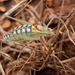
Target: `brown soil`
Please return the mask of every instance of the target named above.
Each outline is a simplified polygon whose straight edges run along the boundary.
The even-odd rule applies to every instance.
[[[2,46],[0,40],[0,49],[3,53],[0,54],[0,61],[2,66],[5,73],[5,75],[9,72],[8,75],[31,75],[29,74],[34,75],[75,75],[75,46],[70,40],[66,41],[65,42],[65,39],[69,39],[68,36],[66,29],[62,32],[65,34],[59,34],[58,37],[55,42],[49,42],[50,38],[52,39],[55,36],[45,36],[45,41],[46,41],[45,45],[43,44],[44,42],[41,38],[40,40],[27,41],[19,43],[19,44],[14,42],[2,40]],[[15,17],[19,19],[25,20],[33,24],[38,24],[39,21],[41,24],[41,25],[46,26],[48,23],[54,16],[49,13],[49,11],[50,10],[51,12],[59,17],[61,12],[61,15],[62,20],[66,23],[67,17],[62,17],[64,16],[68,16],[72,11],[75,6],[75,0],[51,0],[46,0],[49,9],[48,11],[47,7],[45,6],[43,11],[42,9],[42,2],[39,2],[44,0],[42,0],[32,0],[32,2],[23,10]],[[21,25],[20,23],[15,21],[8,18],[6,18],[0,22],[1,25],[4,30],[8,32],[12,29],[16,27]],[[0,3],[0,16],[1,16],[8,10],[12,7],[17,4],[15,1],[15,0],[1,0]],[[75,19],[74,19],[69,23],[68,28],[70,32],[71,37],[75,37],[75,34],[73,32],[71,27],[69,26],[71,25],[75,31]],[[54,19],[49,26],[49,27],[53,28],[57,26],[59,22],[59,20],[58,19]],[[12,17],[23,8],[26,4],[26,3],[17,10],[11,14]],[[19,58],[20,50],[21,52],[23,47],[29,48],[30,50],[29,52],[25,52],[24,53],[25,49],[21,54]],[[21,69],[23,65],[21,67],[20,65],[25,63],[28,58],[32,55],[32,51],[33,53],[33,55],[27,63],[23,68],[21,71],[20,70]],[[49,56],[49,58],[48,55],[49,55],[53,53],[53,51],[57,52],[58,53],[54,54],[57,58]],[[64,1],[64,3],[62,11],[62,13],[61,10],[62,2],[62,1]],[[57,27],[53,32],[56,34],[57,32]],[[62,43],[57,43],[61,41],[62,40],[64,40],[64,42]],[[0,38],[2,38],[2,33],[0,33]],[[14,66],[19,66],[12,69],[11,68]],[[39,16],[39,17],[37,16],[35,12],[37,12]],[[2,69],[0,72],[0,75],[2,75]],[[64,25],[60,22],[61,27]],[[61,62],[61,63],[56,59],[58,58]],[[35,16],[31,15],[32,12]],[[43,24],[43,21],[46,24],[46,25]],[[22,0],[17,0],[19,2]],[[41,14],[43,15],[42,17],[41,18]],[[21,72],[19,74],[19,70]],[[43,67],[40,66],[44,65]],[[42,14],[42,10],[43,12],[43,14]],[[39,51],[37,51],[37,50],[41,50]],[[33,62],[33,63],[30,62],[34,61]],[[45,57],[48,57],[48,59],[47,58]],[[46,59],[47,59],[48,60],[44,60]],[[48,51],[49,49],[49,53]],[[63,63],[63,67],[62,65]],[[41,69],[39,68],[41,67]],[[64,68],[65,66],[65,70]],[[34,11],[35,10],[37,11]],[[75,42],[75,39],[74,40]],[[36,62],[38,63],[35,63]],[[10,70],[10,73],[9,71]]]

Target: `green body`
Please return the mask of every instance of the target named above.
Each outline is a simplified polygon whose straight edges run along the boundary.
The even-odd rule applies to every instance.
[[[20,41],[29,40],[33,40],[41,36],[46,35],[50,35],[52,31],[51,32],[51,28],[47,28],[39,25],[33,25],[25,21],[18,19],[13,18],[9,16],[7,16],[7,17],[17,21],[23,24],[24,24],[26,25],[22,25],[20,26],[15,28],[9,32],[6,33],[3,38],[6,40],[13,41]]]
[[[26,25],[23,25],[23,27],[22,27],[22,31],[21,31],[21,26],[18,27],[18,30],[17,27],[16,28],[14,28],[14,30],[12,30],[4,35],[4,39],[9,40],[9,41],[24,41],[24,40],[33,40],[39,37],[44,35],[50,35],[50,32],[49,33],[47,32],[47,28],[46,28],[42,26],[42,29],[41,30],[42,30],[42,32],[37,31],[35,32],[34,30],[31,30],[31,32],[30,32],[30,29],[29,26],[27,28]],[[27,33],[25,32],[25,28],[27,30]],[[32,28],[31,29],[32,29]],[[50,29],[49,29],[50,30]],[[17,31],[17,32],[16,32]],[[18,34],[17,34],[18,33]]]

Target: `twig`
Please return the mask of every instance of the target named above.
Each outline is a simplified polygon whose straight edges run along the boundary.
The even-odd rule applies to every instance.
[[[71,61],[75,60],[75,57],[74,57],[61,61],[63,63],[67,63]]]
[[[67,73],[63,64],[58,57],[53,54],[50,55],[55,58],[59,61],[63,68],[66,74],[67,74]]]
[[[26,20],[25,17],[24,11],[21,12],[22,20],[26,21],[24,20]]]
[[[38,19],[40,19],[39,15],[35,9],[30,5],[27,5],[27,7],[31,9],[36,15]]]
[[[45,6],[46,0],[42,0],[42,5],[40,17],[40,22],[42,19]]]
[[[2,52],[0,52],[3,56],[8,57],[9,60],[14,61],[14,60],[9,54]]]
[[[64,0],[62,0],[62,3],[60,13],[60,17],[59,18],[61,17],[64,4]],[[60,24],[61,21],[59,20],[57,30],[56,35],[58,35],[59,34]],[[54,43],[56,41],[58,37],[57,36],[54,40]]]
[[[57,75],[59,75],[59,72],[57,71],[59,71],[57,67],[56,60],[57,59],[53,58],[54,66],[56,70]],[[54,54],[54,51],[53,52]]]
[[[75,70],[69,66],[67,65],[63,65],[72,71],[72,73],[73,71],[75,75]]]
[[[3,15],[0,20],[1,21],[7,16],[8,16],[20,7],[20,5],[27,1],[28,0],[23,0],[18,4],[14,6],[14,7],[10,9],[5,13]],[[5,17],[5,15],[6,15],[6,16]]]
[[[69,37],[68,39],[65,39],[58,42],[57,41],[57,45],[58,43],[70,41]],[[75,37],[72,37],[73,40],[75,40]]]
[[[14,16],[18,15],[29,3],[33,0],[30,0],[19,12],[14,15]]]
[[[33,12],[28,9],[24,9],[27,11],[31,14],[36,21],[38,21],[38,20],[34,14],[33,13]]]
[[[37,9],[41,2],[41,0],[40,0],[36,6],[34,7],[35,11]]]
[[[23,20],[25,20],[24,10],[23,12],[22,10],[21,15]],[[13,0],[17,3],[19,2],[17,0]],[[23,6],[22,5],[22,7],[23,7]]]
[[[70,13],[65,22],[66,26],[69,26],[71,22],[75,17],[75,9],[73,9]],[[63,32],[65,28],[65,26],[62,26],[60,30],[61,31]]]
[[[63,43],[62,41],[59,45],[59,51],[62,51],[63,47],[62,49]],[[61,60],[62,57],[62,54],[60,54],[62,53],[58,54],[58,56]],[[61,40],[65,39],[64,38],[64,32],[61,37]]]
[[[75,45],[75,42],[74,42],[69,34],[69,31],[67,27],[74,18],[75,16],[75,10],[73,9],[74,10],[70,13],[70,17],[69,15],[67,19],[65,22],[61,19],[59,17],[56,19],[58,19],[62,22],[64,26],[61,27],[59,31],[60,32],[61,32],[66,28],[68,35],[69,38],[71,42]],[[55,43],[54,39],[56,39],[56,36],[55,36],[51,38],[49,42],[53,42],[53,45]],[[53,16],[58,17],[56,15]],[[59,35],[58,33],[57,37]]]
[[[74,42],[69,34],[69,31],[67,27],[74,18],[75,16],[75,9],[73,9],[73,10],[67,18],[68,18],[65,23],[61,18],[57,17],[59,18],[56,18],[62,22],[64,26],[61,27],[59,31],[59,32],[64,31],[62,30],[66,28],[68,35],[68,36],[71,42],[75,45],[75,42]],[[55,35],[53,38],[52,36],[52,40],[51,38],[49,42],[51,42],[49,43],[53,42],[53,44],[57,41],[53,40],[57,38],[56,37]],[[51,12],[50,11],[46,3],[46,6],[49,11],[53,16],[58,17],[56,15]],[[57,37],[59,34],[58,32]]]
[[[2,73],[2,75],[5,75],[5,73],[1,64],[1,61],[0,63],[0,69]]]
[[[62,10],[64,5],[64,0],[62,2],[62,4],[60,14],[60,18],[62,14]],[[59,33],[60,23],[60,19],[58,23],[57,34]]]
[[[19,75],[19,74],[24,67],[27,62],[29,61],[33,54],[33,52],[24,64],[20,70],[17,75]]]
[[[73,33],[75,34],[75,32],[71,24],[70,26],[71,28]]]
[[[19,2],[17,0],[13,0],[17,3]]]

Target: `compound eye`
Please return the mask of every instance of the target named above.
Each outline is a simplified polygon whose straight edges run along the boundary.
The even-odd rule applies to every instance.
[[[49,28],[47,28],[47,31],[49,31]]]

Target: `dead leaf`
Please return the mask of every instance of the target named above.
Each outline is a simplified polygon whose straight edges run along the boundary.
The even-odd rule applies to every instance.
[[[0,11],[5,12],[6,10],[7,9],[3,6],[0,6]]]
[[[12,27],[7,30],[8,32],[12,30],[13,28]]]
[[[9,1],[7,0],[0,0],[0,2]]]
[[[34,24],[36,23],[34,18],[32,16],[28,21],[29,23]]]
[[[19,26],[22,25],[18,22],[14,23],[17,25],[15,26]]]
[[[17,0],[19,4],[21,1],[21,0]]]
[[[8,28],[9,28],[11,24],[12,23],[8,20],[5,20],[5,21],[2,26],[2,28],[5,28],[3,29]]]

